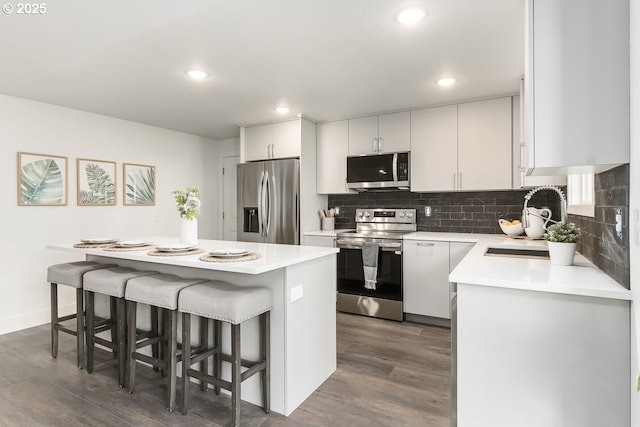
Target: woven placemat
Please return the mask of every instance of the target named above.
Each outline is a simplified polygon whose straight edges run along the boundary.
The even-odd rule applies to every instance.
[[[239,257],[235,257],[229,258],[219,257],[208,255],[204,255],[198,258],[206,262],[219,262],[223,263],[236,262],[250,261],[255,260],[261,258],[261,254],[256,252],[250,252],[249,254]]]
[[[75,248],[107,248],[113,245],[113,243],[102,243],[98,244],[90,243],[77,243],[72,246]]]
[[[204,252],[204,249],[200,248],[196,248],[185,251],[167,252],[155,250],[152,250],[146,253],[151,256],[167,257],[174,256],[183,256],[194,255],[199,254]]]
[[[142,251],[148,251],[156,247],[152,244],[148,244],[143,246],[129,247],[123,247],[113,246],[104,248],[105,251],[116,252],[121,252]]]

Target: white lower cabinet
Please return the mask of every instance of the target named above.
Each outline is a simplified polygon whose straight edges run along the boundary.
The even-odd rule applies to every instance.
[[[426,241],[404,240],[403,245],[403,280],[404,294],[403,301],[405,313],[446,319],[450,319],[450,313],[449,274],[475,244],[467,242]]]
[[[335,236],[327,236],[307,235],[303,235],[303,245],[308,246],[332,247],[335,247],[335,240],[336,240]]]
[[[449,284],[448,280],[449,270],[449,242],[437,241],[404,241],[403,246],[403,280],[404,292],[403,301],[405,313],[450,319],[449,304]]]

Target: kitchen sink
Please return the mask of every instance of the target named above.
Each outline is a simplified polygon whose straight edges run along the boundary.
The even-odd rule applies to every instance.
[[[515,257],[525,258],[542,259],[549,259],[549,254],[548,250],[544,249],[518,248],[492,247],[488,247],[485,253],[485,256],[492,256]]]

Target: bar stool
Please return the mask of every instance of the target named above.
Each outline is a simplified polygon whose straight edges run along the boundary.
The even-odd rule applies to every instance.
[[[173,412],[175,405],[176,383],[176,366],[179,359],[177,352],[177,339],[178,295],[182,289],[205,281],[205,279],[187,279],[168,274],[153,274],[129,279],[125,291],[127,318],[127,349],[129,365],[128,378],[128,393],[134,393],[136,360],[146,362],[166,373],[166,407],[169,412]],[[136,340],[137,303],[142,303],[161,309],[162,329],[157,335],[149,337],[138,342]],[[159,357],[152,357],[137,351],[143,348],[160,342],[164,350]]]
[[[118,358],[119,385],[124,389],[125,385],[126,353],[127,355],[126,342],[125,289],[128,280],[137,277],[157,274],[151,271],[140,271],[125,267],[116,266],[87,272],[84,276],[84,285],[87,327],[87,372],[92,374],[94,366],[94,351],[96,343],[104,346],[114,351]],[[95,328],[95,307],[94,303],[95,293],[106,295],[110,297],[111,305],[116,307],[116,315],[112,317],[108,326],[115,327],[116,331],[110,341],[95,335],[102,330]],[[157,308],[152,314],[152,330],[157,332]],[[157,354],[157,346],[153,354]],[[137,339],[142,338],[138,334]],[[148,331],[147,335],[152,333]]]
[[[58,350],[58,333],[59,331],[76,336],[77,356],[77,365],[80,370],[84,367],[84,336],[85,326],[84,319],[83,282],[83,277],[85,273],[94,270],[107,268],[116,266],[113,264],[100,264],[95,262],[85,261],[79,261],[68,263],[58,264],[49,266],[47,270],[47,280],[50,284],[51,322],[51,353],[53,358],[57,358]],[[76,313],[69,315],[59,317],[58,312],[58,297],[57,284],[70,286],[76,289]],[[71,329],[61,324],[63,322],[76,318],[76,329]]]
[[[182,314],[182,340],[183,354],[182,373],[183,391],[182,414],[187,412],[190,377],[196,378],[204,382],[214,384],[217,394],[222,387],[231,392],[232,426],[239,426],[241,391],[241,383],[257,373],[261,373],[263,408],[267,414],[270,409],[270,311],[273,305],[271,289],[260,287],[243,287],[220,281],[210,281],[195,285],[180,291],[178,309]],[[231,355],[221,353],[220,333],[215,334],[215,342],[213,346],[192,352],[190,340],[191,314],[215,320],[217,331],[221,321],[231,324]],[[241,359],[241,323],[256,316],[260,316],[260,360],[252,362]],[[208,359],[214,356],[214,375],[189,368],[192,364]],[[231,362],[231,382],[221,379],[221,361]],[[242,366],[249,368],[242,372]]]

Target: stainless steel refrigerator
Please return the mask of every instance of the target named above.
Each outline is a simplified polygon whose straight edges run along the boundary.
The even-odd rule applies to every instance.
[[[300,194],[300,165],[298,159],[282,159],[238,164],[237,186],[238,190],[238,229],[237,237],[239,241],[289,244],[299,244],[300,240],[299,198]]]

